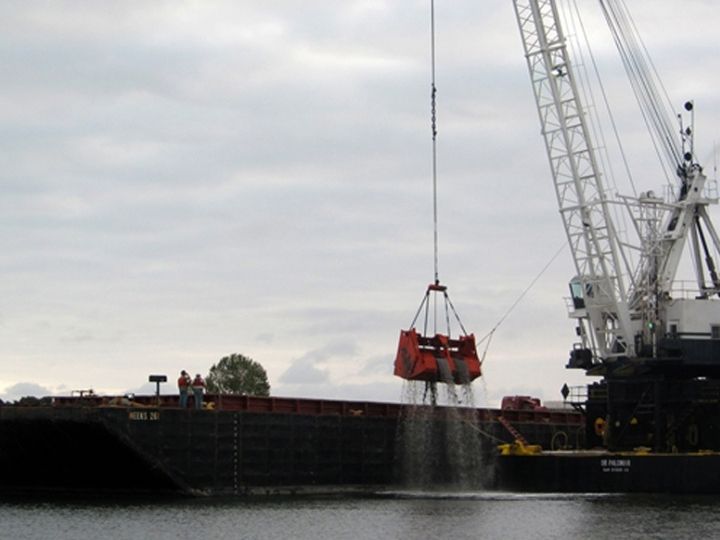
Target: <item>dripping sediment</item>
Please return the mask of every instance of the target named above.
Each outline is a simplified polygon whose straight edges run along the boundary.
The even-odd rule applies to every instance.
[[[407,488],[428,490],[432,489],[481,490],[485,484],[485,465],[483,461],[483,442],[477,428],[478,421],[472,386],[468,384],[457,386],[453,384],[442,385],[446,406],[428,405],[424,400],[427,396],[423,383],[408,381],[403,386],[403,402],[407,405],[405,414],[398,425],[398,448],[400,481]]]

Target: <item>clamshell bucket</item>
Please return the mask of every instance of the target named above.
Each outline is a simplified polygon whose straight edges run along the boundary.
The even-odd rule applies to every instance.
[[[475,339],[473,334],[466,335],[453,339],[441,334],[430,337],[420,336],[415,329],[401,331],[397,354],[394,366],[394,375],[409,380],[463,384],[467,384],[481,376],[481,363],[477,354]]]

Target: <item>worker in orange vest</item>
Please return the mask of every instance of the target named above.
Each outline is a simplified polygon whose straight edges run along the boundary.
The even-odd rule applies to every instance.
[[[203,395],[205,388],[205,382],[202,376],[198,372],[192,382],[192,387],[194,396],[195,408],[197,410],[202,409],[203,399]]]
[[[188,373],[184,370],[182,370],[179,379],[178,377],[179,404],[180,408],[187,408],[188,393],[191,383],[191,379]]]

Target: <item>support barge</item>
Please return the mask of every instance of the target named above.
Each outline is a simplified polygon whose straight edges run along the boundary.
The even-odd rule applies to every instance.
[[[387,403],[208,395],[205,400],[215,406],[201,410],[179,408],[176,396],[137,396],[131,402],[124,398],[88,397],[54,398],[51,407],[0,406],[0,493],[77,492],[94,493],[156,493],[200,495],[241,495],[261,493],[368,491],[405,486],[403,462],[410,444],[403,435],[403,421],[417,412],[417,407]],[[495,440],[511,442],[514,438],[498,420],[500,416],[535,442],[548,448],[582,436],[582,416],[572,411],[465,409],[461,420],[479,440],[494,442],[483,445],[485,465],[494,468]],[[416,449],[419,456],[436,456],[423,466],[443,468],[446,439],[425,438],[424,447]],[[435,425],[446,426],[448,408],[434,407],[431,413]],[[490,473],[486,487],[497,487],[497,479]]]

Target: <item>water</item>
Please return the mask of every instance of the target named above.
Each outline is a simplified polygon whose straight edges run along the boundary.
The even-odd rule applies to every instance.
[[[439,431],[428,428],[422,407],[418,407],[417,413],[402,430],[403,444],[415,449],[404,456],[410,465],[409,477],[422,480],[408,490],[376,493],[371,496],[297,497],[259,497],[240,499],[111,499],[100,497],[89,500],[67,499],[0,499],[0,539],[29,540],[43,539],[74,540],[85,538],[176,540],[180,539],[317,540],[412,540],[429,538],[434,540],[495,539],[613,539],[632,540],[702,538],[720,537],[720,497],[548,494],[538,495],[503,493],[462,489],[483,484],[483,479],[468,474],[483,468],[476,458],[482,454],[472,441],[477,439],[466,432],[461,408],[448,410],[444,423],[451,427]],[[428,490],[437,478],[420,474],[427,469],[428,459],[441,466],[455,488],[444,492]],[[463,390],[460,399],[453,390],[444,398],[451,405],[474,405],[474,397]],[[427,448],[436,446],[432,439],[438,436],[448,451],[442,456],[427,455]],[[424,398],[416,385],[408,390],[407,403],[420,405]]]
[[[697,497],[590,495],[531,495],[475,492],[471,493],[398,492],[374,497],[215,499],[150,501],[109,500],[85,501],[0,501],[0,538],[23,540],[39,539],[70,540],[89,538],[178,540],[186,538],[287,540],[292,539],[340,540],[443,539],[453,540],[482,539],[652,539],[716,538],[720,529],[719,497]]]
[[[470,384],[461,385],[459,390],[452,382],[439,385],[441,394],[446,406],[438,409],[428,406],[431,399],[423,382],[404,381],[402,401],[407,406],[405,415],[398,424],[397,443],[397,453],[402,457],[398,463],[400,480],[406,486],[423,489],[440,484],[453,487],[454,491],[480,489],[491,484],[491,463],[483,463],[482,439],[477,432],[477,422],[473,392]]]

